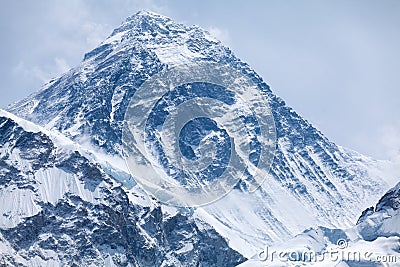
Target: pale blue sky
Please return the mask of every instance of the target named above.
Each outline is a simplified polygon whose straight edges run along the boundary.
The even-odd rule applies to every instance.
[[[22,0],[18,1],[2,1],[0,13],[0,28],[2,36],[0,54],[0,72],[2,76],[0,107],[20,99],[38,89],[41,84],[80,62],[84,53],[93,48],[127,17],[142,9],[151,10],[169,16],[177,21],[189,24],[197,24],[209,30],[231,48],[238,57],[247,62],[270,84],[274,92],[336,143],[377,158],[390,158],[399,154],[400,144],[400,50],[400,1],[353,1],[349,0],[321,1],[217,1],[213,0],[201,1],[130,1],[126,0],[108,1],[64,1],[42,0],[36,1]]]

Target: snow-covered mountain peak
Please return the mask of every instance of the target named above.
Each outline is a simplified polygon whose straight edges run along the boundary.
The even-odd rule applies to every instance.
[[[196,25],[188,26],[174,21],[168,17],[154,12],[142,10],[129,17],[118,27],[114,29],[110,37],[112,37],[122,32],[131,32],[131,35],[145,35],[150,34],[154,37],[158,36],[164,36],[173,35],[179,33],[183,33],[191,30],[195,30],[199,31],[206,32]]]
[[[161,29],[161,27],[165,29],[162,25],[173,24],[173,21],[167,17],[150,11],[142,10],[131,16],[126,19],[122,24],[122,25],[115,29],[111,35],[112,36],[120,32],[128,30],[144,32],[155,33]]]
[[[151,18],[158,19],[160,18],[164,20],[173,21],[168,17],[163,15],[152,11],[146,10],[140,10],[133,15],[125,19],[127,20],[124,21],[129,21],[133,20],[137,18]]]
[[[130,101],[140,86],[152,76],[169,67],[189,62],[209,61],[227,65],[247,76],[268,99],[276,127],[277,147],[274,161],[268,174],[266,186],[252,194],[247,193],[245,184],[239,183],[231,194],[210,206],[191,212],[196,219],[208,222],[221,235],[229,240],[229,245],[246,256],[254,254],[259,246],[269,243],[286,240],[291,236],[309,227],[319,225],[337,227],[346,227],[352,224],[365,208],[371,206],[389,187],[383,175],[377,171],[379,162],[344,149],[331,142],[320,132],[274,94],[260,76],[248,65],[235,56],[230,50],[197,26],[187,26],[177,23],[166,17],[146,12],[140,12],[130,18],[115,30],[110,37],[93,50],[87,53],[83,62],[69,72],[45,86],[42,90],[9,107],[9,111],[42,126],[50,131],[58,131],[75,142],[82,144],[87,142],[109,156],[120,157],[122,146],[122,127],[126,110]],[[114,174],[115,166],[110,166],[110,172]]]
[[[139,50],[143,49],[154,52],[160,61],[168,65],[176,65],[183,64],[194,59],[202,59],[209,60],[214,57],[213,61],[217,61],[227,54],[231,54],[230,50],[223,46],[220,41],[215,38],[208,32],[195,25],[189,26],[175,22],[169,18],[149,11],[140,11],[129,18],[113,31],[111,35],[96,48],[85,55],[84,60],[90,59],[100,54],[104,55],[104,50],[110,56],[121,51],[132,49]],[[216,57],[215,52],[218,52],[220,56]],[[211,55],[210,50],[214,50]]]

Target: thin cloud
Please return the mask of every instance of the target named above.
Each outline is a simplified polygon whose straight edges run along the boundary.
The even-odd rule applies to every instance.
[[[383,131],[382,138],[381,142],[388,157],[392,160],[396,162],[400,163],[400,122],[396,125],[387,126]],[[400,177],[400,172],[399,175]]]
[[[230,37],[229,32],[228,30],[219,28],[220,27],[211,26],[207,28],[208,32],[214,37],[219,40],[226,45],[229,45],[230,41]]]

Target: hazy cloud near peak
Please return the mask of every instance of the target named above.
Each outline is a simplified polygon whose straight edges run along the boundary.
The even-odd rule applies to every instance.
[[[210,26],[205,29],[212,35],[212,36],[221,41],[224,45],[229,46],[230,46],[230,40],[229,31],[225,29],[220,28],[215,26]]]
[[[0,70],[4,74],[2,92],[5,97],[1,97],[0,104],[3,107],[28,95],[39,88],[45,82],[65,72],[70,68],[79,64],[84,54],[94,48],[100,43],[127,17],[142,9],[149,9],[159,12],[167,12],[167,9],[151,0],[141,1],[127,1],[123,0],[115,1],[98,1],[90,0],[86,1],[72,0],[68,1],[54,0],[33,1],[24,0],[20,1],[11,1],[4,5],[0,11],[0,27],[4,38],[0,55],[2,62]]]
[[[386,152],[390,159],[399,163],[400,163],[400,122],[399,124],[391,125],[386,127],[382,129],[382,137],[381,141],[382,145],[385,149],[388,152]],[[400,174],[399,172],[399,176],[400,178]]]

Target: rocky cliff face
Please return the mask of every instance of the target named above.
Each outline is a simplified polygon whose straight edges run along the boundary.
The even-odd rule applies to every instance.
[[[365,210],[362,215],[359,219],[357,223],[357,227],[363,239],[370,241],[376,240],[379,237],[400,236],[400,183],[394,187],[387,192],[379,201],[375,207],[371,207]]]
[[[92,162],[82,155],[83,151],[71,150],[67,140],[45,135],[40,128],[1,111],[0,116],[0,160],[1,172],[0,197],[1,201],[0,232],[0,266],[184,266],[232,266],[244,261],[244,257],[229,247],[227,241],[222,237],[209,225],[191,217],[189,211],[178,212],[174,210],[163,211],[161,206],[141,193],[132,191],[128,194],[121,185],[104,172],[100,166]],[[21,126],[15,120],[22,122],[26,127]]]

